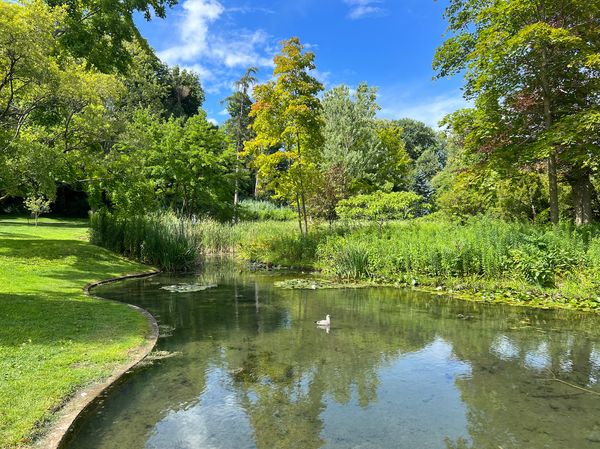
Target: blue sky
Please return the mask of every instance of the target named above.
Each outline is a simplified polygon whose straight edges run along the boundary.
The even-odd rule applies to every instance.
[[[461,77],[433,81],[431,63],[435,49],[442,41],[446,24],[442,16],[446,0],[210,0],[180,0],[179,4],[168,12],[167,20],[155,19],[146,23],[141,17],[137,22],[143,35],[165,62],[196,70],[208,97],[204,106],[210,119],[221,123],[227,118],[220,101],[230,94],[233,83],[251,64],[260,67],[259,78],[264,81],[272,76],[272,59],[279,49],[279,41],[296,35],[306,47],[316,54],[316,75],[328,89],[340,83],[355,87],[361,80],[379,88],[380,117],[385,118],[413,117],[434,126],[444,115],[466,105],[460,92]]]

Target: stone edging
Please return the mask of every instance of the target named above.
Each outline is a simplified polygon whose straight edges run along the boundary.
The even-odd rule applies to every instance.
[[[146,317],[150,330],[145,337],[145,342],[140,346],[131,350],[127,361],[117,366],[109,377],[103,380],[95,382],[88,386],[77,391],[60,409],[57,420],[43,436],[34,444],[34,448],[45,449],[56,449],[61,445],[74,422],[94,400],[108,388],[142,360],[151,352],[157,341],[159,333],[158,325],[154,317],[146,310],[137,306],[96,296],[90,292],[94,287],[128,279],[141,278],[156,275],[160,271],[153,271],[142,273],[132,274],[90,283],[84,286],[83,290],[85,294],[99,300],[117,302],[129,306]]]

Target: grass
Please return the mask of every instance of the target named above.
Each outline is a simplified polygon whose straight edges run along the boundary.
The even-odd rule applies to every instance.
[[[124,305],[97,300],[83,295],[82,288],[86,283],[134,272],[147,271],[148,267],[131,262],[87,242],[87,223],[82,221],[61,221],[43,218],[37,228],[22,219],[1,219],[0,227],[0,449],[28,447],[52,420],[53,412],[79,388],[109,375],[115,366],[127,359],[129,351],[142,343],[148,330],[146,319],[138,313]]]

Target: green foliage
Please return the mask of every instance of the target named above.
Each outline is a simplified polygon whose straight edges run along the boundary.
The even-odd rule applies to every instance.
[[[403,130],[403,138],[406,150],[410,158],[415,161],[420,157],[425,150],[438,146],[438,139],[433,129],[420,121],[408,118],[398,119],[392,122]]]
[[[102,210],[90,215],[90,241],[94,244],[104,247],[132,259],[169,271],[174,271],[191,269],[198,263],[201,252],[201,248],[194,232],[192,223],[188,220],[178,218],[172,214],[158,214],[143,216],[120,217]]]
[[[354,278],[382,277],[389,280],[419,278],[446,279],[450,278],[467,279],[474,276],[486,279],[518,279],[543,287],[555,287],[558,283],[569,279],[576,272],[597,266],[598,251],[596,239],[589,240],[589,230],[579,231],[567,227],[551,228],[514,223],[507,223],[496,219],[483,218],[469,220],[466,224],[438,221],[420,220],[389,225],[382,233],[372,233],[369,228],[360,228],[345,236],[332,237],[319,248],[319,265],[325,272],[342,277],[350,277],[351,272],[362,273]]]
[[[600,4],[583,0],[549,0],[539,3],[523,0],[504,2],[476,2],[465,0],[453,0],[445,12],[449,22],[449,37],[436,53],[434,64],[439,76],[453,75],[465,70],[465,93],[474,100],[475,108],[455,113],[449,122],[454,132],[463,138],[465,147],[469,152],[480,155],[484,162],[505,179],[532,169],[540,170],[542,162],[546,165],[551,219],[556,223],[559,218],[559,204],[558,183],[560,178],[572,188],[571,205],[578,225],[592,220],[590,177],[596,172],[600,148],[598,139],[597,94],[600,88],[600,69],[597,63],[600,50],[599,30],[596,18],[600,12]]]
[[[134,15],[141,13],[148,21],[153,16],[161,18],[166,17],[166,8],[176,4],[177,0],[130,0],[126,1],[110,0],[81,0],[77,2],[66,0],[46,0],[47,5],[63,7],[67,14],[59,34],[61,45],[69,51],[75,58],[85,58],[89,64],[106,73],[116,70],[125,73],[131,60],[131,56],[127,49],[127,43],[139,37],[139,32],[134,25]]]
[[[240,202],[240,216],[241,220],[251,221],[256,220],[268,220],[283,221],[294,220],[296,212],[291,208],[283,206],[277,206],[273,202],[247,199]]]
[[[325,272],[341,279],[357,280],[371,278],[373,273],[370,264],[369,247],[364,242],[356,241],[342,237],[339,237],[332,240],[318,249],[318,265],[323,268]],[[334,248],[334,244],[339,246],[339,248]]]
[[[343,85],[337,86],[326,92],[322,100],[324,124],[323,128],[324,144],[320,171],[326,173],[333,167],[342,167],[348,178],[347,184],[351,191],[364,193],[379,189],[386,185],[392,188],[406,185],[410,159],[405,149],[403,138],[403,128],[394,122],[376,119],[376,114],[380,108],[376,101],[377,89],[363,82],[358,85],[355,93],[351,94],[350,87]]]
[[[424,206],[422,202],[422,197],[412,192],[394,192],[390,193],[377,192],[367,195],[359,195],[340,201],[336,209],[337,213],[340,218],[347,220],[365,220],[378,222],[380,226],[385,222],[390,220],[399,219],[405,220],[414,217],[420,208]]]
[[[239,248],[240,255],[245,259],[253,262],[257,262],[271,266],[278,266],[300,268],[308,268],[314,266],[314,262],[316,258],[317,248],[319,244],[330,231],[324,230],[314,229],[306,235],[295,232],[288,226],[286,232],[261,232],[257,235],[245,233],[244,238],[241,242]]]
[[[132,213],[152,212],[167,207],[186,215],[209,216],[224,220],[231,218],[233,210],[233,189],[230,183],[234,154],[227,145],[222,131],[207,121],[203,111],[187,120],[172,118],[166,121],[141,109],[134,115],[114,150],[105,157],[105,162],[97,167],[99,183],[91,183],[98,191],[107,190],[109,199],[117,211]]]
[[[84,150],[100,148],[115,124],[109,118],[111,106],[118,99],[123,87],[117,77],[86,68],[85,61],[74,59],[61,47],[55,29],[64,25],[66,11],[62,8],[51,8],[40,2],[21,4],[3,1],[0,5],[0,104],[0,197],[23,196],[40,193],[52,198],[55,194],[57,182],[73,182],[85,160]],[[74,158],[78,163],[72,164]]]
[[[317,96],[324,86],[309,73],[316,68],[313,53],[305,51],[298,38],[293,38],[282,42],[281,53],[275,56],[274,61],[275,66],[273,74],[277,79],[255,86],[254,91],[255,102],[252,107],[250,114],[254,121],[251,126],[256,136],[245,144],[245,151],[254,156],[254,165],[257,169],[257,176],[266,187],[274,192],[275,198],[286,200],[297,204],[297,208],[301,233],[307,234],[308,220],[306,200],[310,192],[310,180],[315,170],[322,141],[321,126],[321,104]],[[267,153],[272,148],[279,151]]]

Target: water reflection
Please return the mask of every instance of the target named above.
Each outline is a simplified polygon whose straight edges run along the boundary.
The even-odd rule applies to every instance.
[[[191,279],[160,277],[104,287],[97,293],[141,305],[157,316],[161,324],[172,328],[171,336],[159,339],[159,349],[180,354],[138,370],[119,384],[80,422],[67,448],[190,448],[462,448],[600,448],[600,351],[597,317],[587,315],[478,305],[394,289],[290,291],[272,288],[279,275],[244,274],[232,269],[204,273]],[[170,293],[159,287],[180,282],[217,283],[219,288],[191,293]],[[329,329],[319,329],[313,322],[330,313],[334,321]]]

